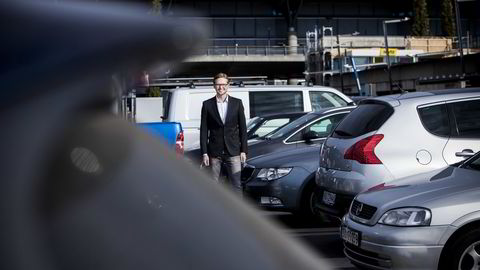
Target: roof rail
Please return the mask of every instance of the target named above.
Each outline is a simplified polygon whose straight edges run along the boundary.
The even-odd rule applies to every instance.
[[[192,78],[166,78],[154,79],[150,82],[149,86],[157,86],[167,88],[187,87],[194,88],[197,86],[213,86],[213,77],[194,77]],[[238,77],[230,77],[230,84],[237,86],[242,87],[246,85],[267,85],[267,76],[240,76]]]

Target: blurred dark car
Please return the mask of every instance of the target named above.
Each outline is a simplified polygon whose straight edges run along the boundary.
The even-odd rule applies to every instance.
[[[247,139],[251,139],[264,136],[270,133],[274,132],[279,128],[302,116],[306,114],[306,112],[293,112],[289,113],[285,113],[271,114],[261,116],[257,116],[251,119],[247,124]]]
[[[0,1],[2,43],[0,73],[0,121],[2,128],[0,135],[1,162],[0,169],[2,184],[0,191],[0,269],[29,270],[163,269],[266,269],[328,269],[329,265],[308,248],[281,230],[239,199],[178,158],[175,153],[149,133],[122,119],[116,112],[121,97],[129,85],[123,75],[151,68],[156,63],[171,64],[185,58],[198,47],[203,46],[208,35],[200,22],[175,21],[170,17],[149,15],[147,9],[113,5],[109,3],[62,1]]]
[[[334,128],[349,112],[355,108],[353,105],[348,107],[326,109],[322,109],[318,111],[308,113],[301,117],[280,128],[273,133],[249,141],[247,158],[252,158],[260,155],[300,148],[318,145],[322,143],[326,138],[332,132]]]

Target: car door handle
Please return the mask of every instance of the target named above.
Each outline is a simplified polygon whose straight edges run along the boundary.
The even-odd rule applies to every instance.
[[[474,155],[474,151],[470,149],[463,149],[462,152],[457,152],[454,154],[458,157],[470,157]]]

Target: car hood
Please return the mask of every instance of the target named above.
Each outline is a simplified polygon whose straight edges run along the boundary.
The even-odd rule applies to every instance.
[[[248,150],[247,157],[249,158],[253,158],[261,155],[265,153],[269,153],[277,150],[281,147],[285,145],[283,144],[282,144],[280,140],[258,140],[260,141],[249,142],[248,145]]]
[[[391,209],[405,207],[422,207],[432,210],[432,224],[443,224],[448,223],[466,214],[469,210],[468,205],[477,205],[477,211],[480,200],[478,196],[480,192],[480,172],[468,169],[459,168],[450,166],[434,175],[427,181],[421,183],[418,176],[413,176],[394,182],[405,184],[386,188],[382,190],[360,193],[355,199],[363,203],[376,207],[377,210],[371,222],[375,223],[387,211]],[[448,210],[448,214],[443,213]],[[410,184],[406,184],[411,180]],[[422,174],[426,176],[429,174]]]
[[[248,160],[247,163],[255,167],[264,167],[262,168],[271,167],[289,167],[298,166],[303,167],[310,170],[314,170],[318,167],[319,157],[319,146],[305,146],[307,147],[298,148],[290,150],[275,152],[255,157]]]
[[[480,190],[480,172],[468,169],[459,168],[450,166],[434,175],[427,181],[419,183],[418,176],[409,177],[394,183],[404,183],[405,185],[399,185],[381,190],[360,193],[355,199],[360,202],[376,207],[377,211],[369,223],[375,224],[385,212],[391,209],[405,207],[422,207],[432,210],[432,225],[445,224],[450,224],[455,220],[469,213],[472,208],[480,211],[480,202],[479,198]],[[406,184],[411,178],[412,184]]]

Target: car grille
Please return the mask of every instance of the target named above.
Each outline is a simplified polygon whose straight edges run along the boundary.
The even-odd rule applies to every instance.
[[[359,218],[367,220],[371,219],[372,217],[375,213],[377,209],[377,208],[360,202],[356,200],[354,200],[351,207],[350,214]]]
[[[392,266],[391,258],[387,256],[365,250],[348,243],[344,242],[344,252],[346,256],[352,261],[359,264],[373,266],[378,269],[390,269]]]
[[[255,170],[255,168],[250,166],[245,166],[241,172],[241,180],[242,182],[246,182],[250,180]]]

